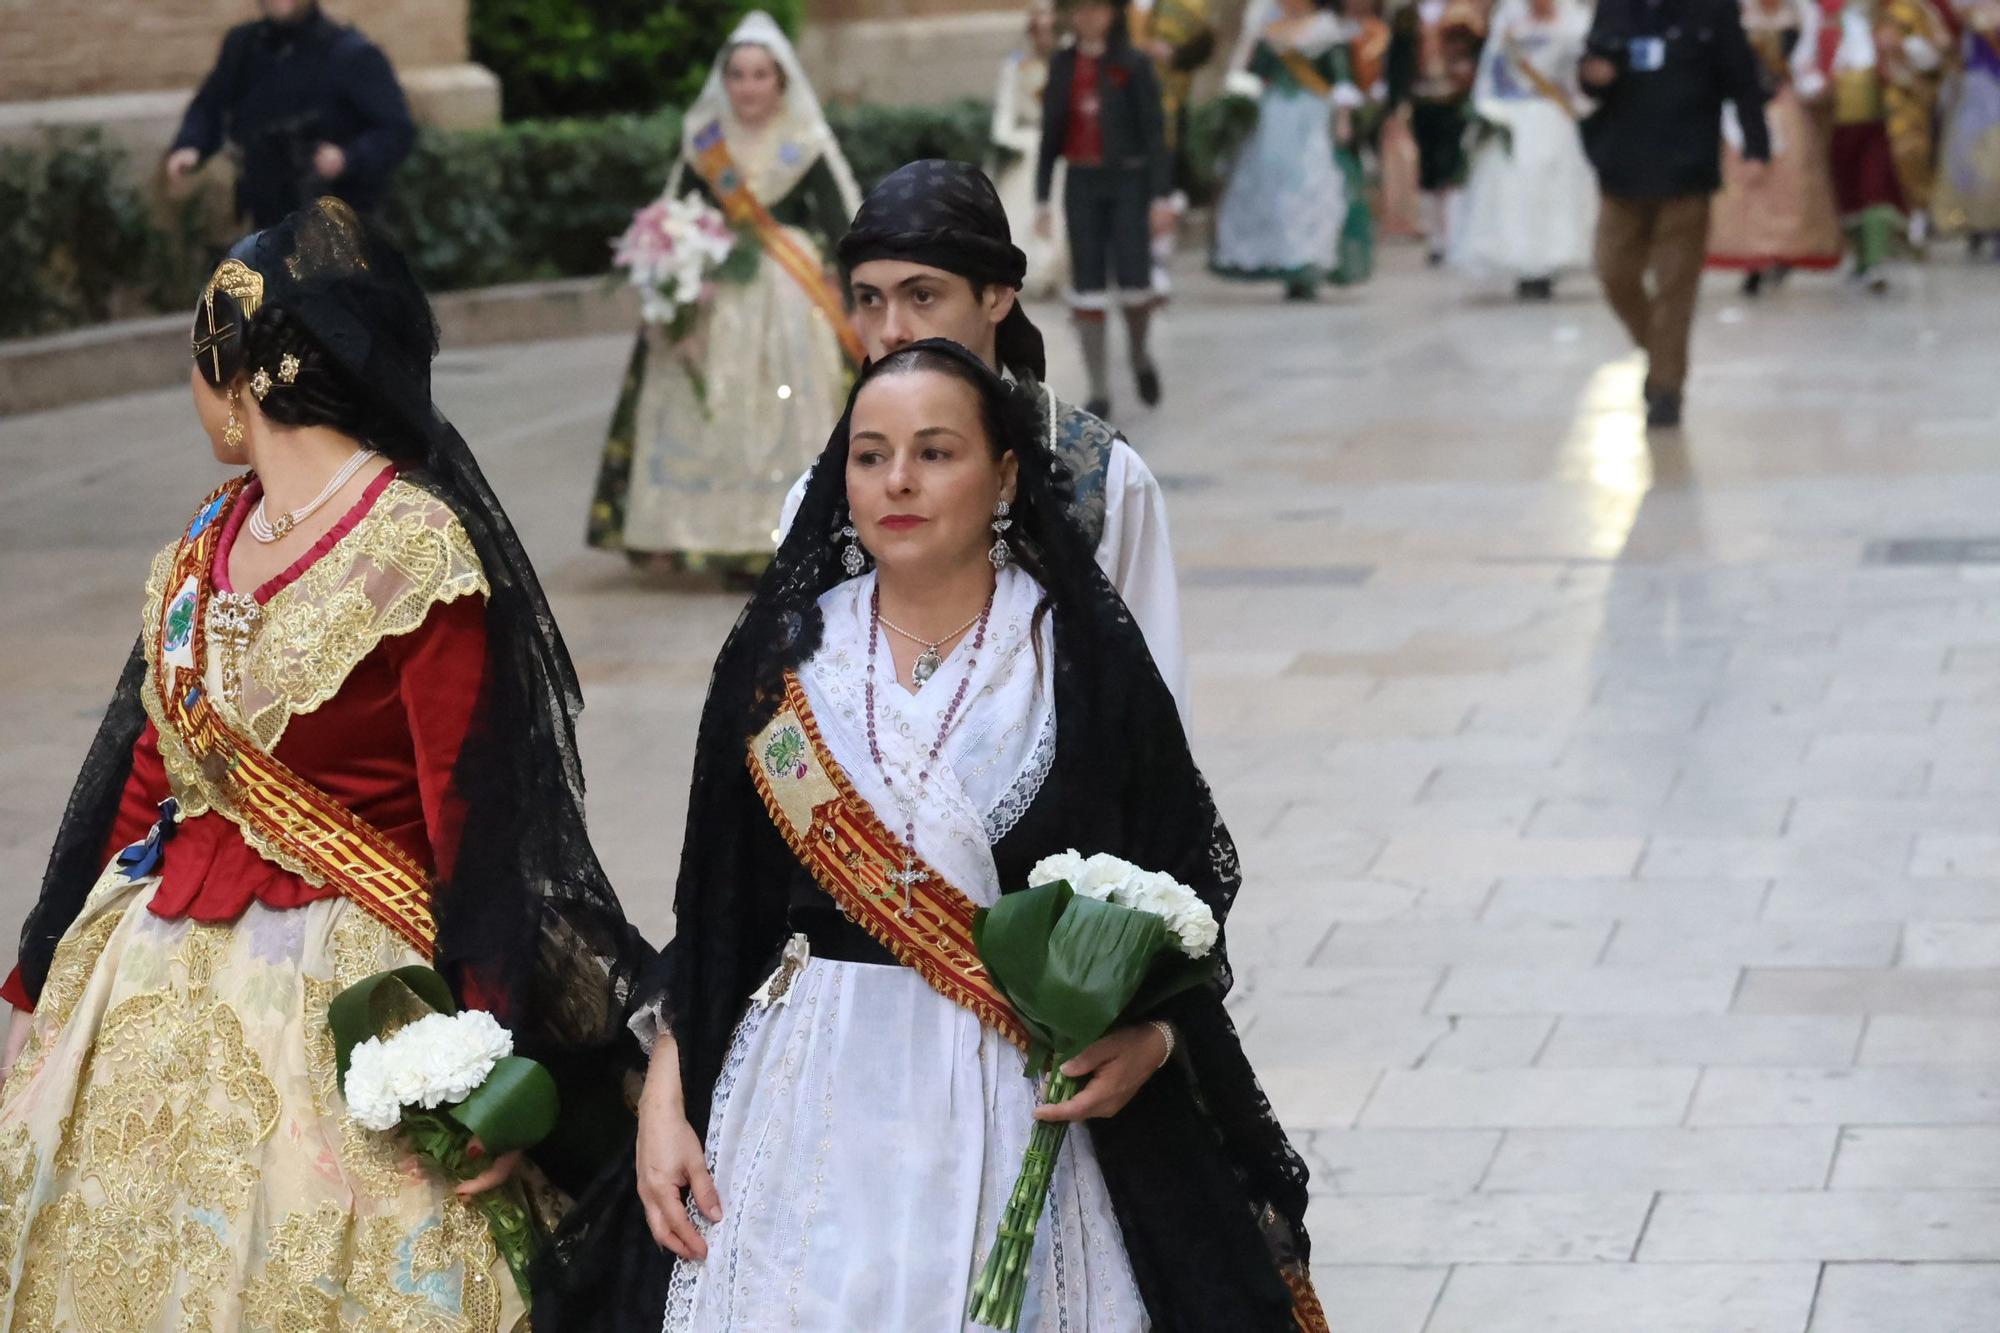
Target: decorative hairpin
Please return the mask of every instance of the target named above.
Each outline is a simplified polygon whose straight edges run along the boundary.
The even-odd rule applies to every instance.
[[[281,382],[287,385],[293,384],[296,380],[301,369],[301,362],[299,357],[294,354],[286,353],[281,358],[279,366],[278,377]]]
[[[260,402],[264,400],[274,387],[274,382],[269,370],[261,368],[254,373],[249,383],[250,390],[255,398]]]

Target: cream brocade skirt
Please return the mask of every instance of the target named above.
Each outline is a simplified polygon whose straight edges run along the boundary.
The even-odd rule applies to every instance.
[[[399,937],[341,897],[281,912],[255,904],[233,925],[162,920],[144,909],[158,881],[106,873],[56,952],[27,1047],[0,1095],[0,1329],[179,1333],[266,1330],[276,1333],[487,1333],[524,1326],[521,1303],[482,1218],[385,1136],[363,1129],[345,1115],[325,1009],[338,990],[377,971],[420,961]]]

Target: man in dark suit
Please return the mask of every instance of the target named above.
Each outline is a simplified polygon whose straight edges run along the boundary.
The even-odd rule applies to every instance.
[[[1579,80],[1599,104],[1582,125],[1585,148],[1598,174],[1603,198],[1595,252],[1600,279],[1611,306],[1649,359],[1645,392],[1649,426],[1674,427],[1680,422],[1691,326],[1706,249],[1711,197],[1721,187],[1721,118],[1724,101],[1735,103],[1752,172],[1761,174],[1770,154],[1757,61],[1745,37],[1736,0],[1599,0]]]
[[[241,154],[236,196],[238,212],[258,228],[268,227],[310,200],[331,193],[365,214],[380,204],[394,171],[413,146],[414,128],[406,101],[386,56],[362,34],[323,15],[315,0],[260,0],[261,18],[234,28],[226,36],[217,62],[190,104],[166,162],[169,178],[180,181],[228,142]]]
[[[1038,232],[1050,234],[1049,207],[1056,161],[1067,162],[1063,204],[1072,259],[1072,309],[1090,380],[1089,413],[1104,418],[1110,414],[1106,317],[1113,283],[1129,334],[1130,358],[1141,400],[1151,407],[1161,398],[1161,381],[1147,346],[1150,316],[1157,299],[1153,281],[1152,238],[1174,225],[1172,162],[1167,145],[1160,89],[1152,61],[1128,41],[1123,12],[1106,0],[1078,0],[1070,14],[1076,40],[1052,57],[1046,88],[1037,178]]]

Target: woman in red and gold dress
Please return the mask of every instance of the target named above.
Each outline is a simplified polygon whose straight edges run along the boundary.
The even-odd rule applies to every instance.
[[[516,1328],[523,1305],[482,1218],[464,1199],[511,1176],[515,1154],[468,1182],[448,1182],[345,1114],[326,1009],[339,990],[379,970],[423,962],[445,973],[462,1004],[494,1010],[521,1050],[570,1075],[614,1048],[630,978],[646,950],[627,925],[584,836],[573,730],[577,685],[532,569],[464,443],[429,403],[432,316],[403,259],[338,202],[325,201],[238,245],[205,290],[195,316],[193,399],[217,458],[252,469],[216,490],[152,564],[136,645],[70,803],[6,996],[15,1008],[0,1106],[0,1322],[13,1329]],[[559,1182],[580,1168],[557,1143],[538,1153],[538,1174]]]

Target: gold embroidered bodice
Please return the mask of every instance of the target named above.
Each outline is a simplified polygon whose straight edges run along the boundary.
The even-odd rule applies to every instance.
[[[351,671],[383,640],[416,631],[433,606],[489,590],[469,535],[443,500],[400,478],[386,487],[365,516],[328,551],[260,607],[250,593],[214,593],[207,610],[208,660],[203,665],[207,687],[221,714],[268,753],[276,747],[293,717],[313,712],[335,696]],[[150,675],[143,693],[146,709],[160,732],[160,748],[172,791],[189,817],[211,809],[213,793],[196,764],[163,721],[151,675],[174,550],[171,544],[155,558],[146,589],[144,628]]]

